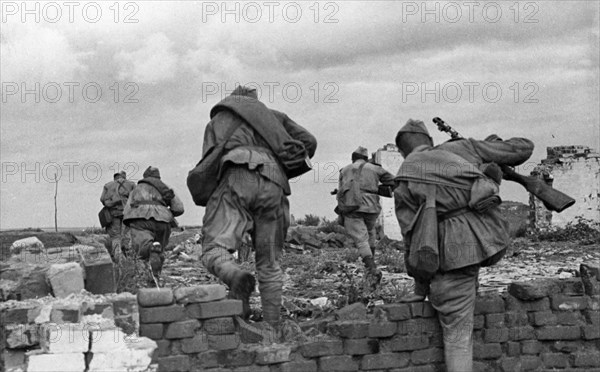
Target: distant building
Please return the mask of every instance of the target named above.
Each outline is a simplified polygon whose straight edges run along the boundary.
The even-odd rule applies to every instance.
[[[556,189],[567,194],[577,200],[574,205],[560,213],[552,212],[546,209],[542,202],[531,194],[530,199],[530,222],[533,228],[546,228],[552,226],[564,227],[568,222],[574,221],[576,217],[580,216],[587,219],[600,222],[600,154],[588,146],[576,145],[547,147],[547,158],[542,160],[532,171],[531,175],[537,176]]]
[[[381,197],[380,199],[382,210],[378,221],[382,228],[385,235],[392,239],[398,240],[402,240],[401,232],[395,213],[395,206],[393,198],[389,198]],[[397,145],[392,144],[387,144],[372,154],[373,160],[393,175],[397,174],[403,161],[403,157],[398,151]]]

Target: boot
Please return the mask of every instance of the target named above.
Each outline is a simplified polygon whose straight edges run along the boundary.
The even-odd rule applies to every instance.
[[[225,262],[220,270],[221,275],[219,275],[220,279],[224,281],[229,287],[229,293],[228,298],[242,300],[243,308],[243,319],[248,321],[250,314],[250,310],[249,299],[251,294],[254,290],[256,283],[254,276],[250,273],[239,268],[238,266],[231,262]]]
[[[164,259],[162,255],[162,248],[160,243],[154,242],[152,246],[151,251],[149,257],[149,263],[151,267],[154,280],[158,280],[161,273]]]
[[[374,260],[373,256],[367,256],[362,258],[365,265],[365,280],[367,284],[372,291],[376,290],[381,281],[382,277],[382,273],[377,267]]]

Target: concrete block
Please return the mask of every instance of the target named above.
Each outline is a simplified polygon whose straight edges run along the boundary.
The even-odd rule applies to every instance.
[[[489,328],[483,330],[483,336],[484,342],[489,343],[500,343],[508,341],[509,337],[509,332],[508,328]]]
[[[375,322],[371,322],[369,326],[368,333],[368,337],[375,338],[382,338],[389,337],[393,336],[396,332],[397,328],[397,322],[380,321]]]
[[[238,348],[234,350],[222,350],[217,352],[217,360],[220,365],[231,368],[232,367],[248,366],[253,364],[255,359],[255,347],[250,347],[243,345]]]
[[[500,343],[483,343],[485,344],[477,343],[473,343],[473,355],[474,359],[496,359],[502,356],[502,348]]]
[[[586,340],[593,340],[600,339],[600,328],[596,325],[586,325],[581,327],[581,330],[583,334],[583,338]]]
[[[163,324],[161,323],[146,323],[140,325],[140,336],[145,337],[147,337],[151,339],[156,340],[162,339],[164,328]]]
[[[523,354],[529,354],[536,355],[540,353],[542,349],[542,345],[539,341],[535,340],[527,340],[521,342],[521,350]]]
[[[435,318],[415,318],[407,320],[398,322],[397,327],[397,333],[403,335],[411,335],[432,334],[440,330],[441,328],[437,319]]]
[[[485,317],[485,324],[486,328],[504,328],[505,326],[505,313],[495,313],[491,314],[486,314]]]
[[[41,326],[41,333],[40,344],[43,352],[56,354],[65,353],[86,352],[89,350],[90,338],[90,327],[84,324],[78,323],[73,323],[53,324],[52,323]]]
[[[558,282],[561,288],[561,293],[565,295],[584,295],[585,293],[584,286],[581,278],[570,278],[561,280]]]
[[[560,353],[542,353],[541,356],[543,364],[547,368],[566,368],[568,365],[568,355]]]
[[[104,318],[110,319],[114,319],[114,314],[113,307],[112,303],[107,301],[105,302],[84,302],[81,307],[81,313],[83,316],[90,315],[100,315]]]
[[[84,286],[87,291],[94,294],[99,294],[116,293],[116,281],[114,265],[109,255],[94,260],[84,259],[82,262],[85,272]]]
[[[37,351],[33,352],[26,353],[27,367],[27,372],[83,372],[86,370],[85,355],[81,353],[44,354]]]
[[[302,360],[300,361],[295,361],[283,363],[271,366],[271,372],[317,372],[317,365],[316,361],[312,360]]]
[[[226,335],[209,335],[207,336],[209,348],[216,350],[229,350],[234,349],[238,347],[240,343],[240,336],[237,334],[228,334]]]
[[[547,326],[539,328],[535,330],[537,340],[573,340],[577,339],[581,337],[581,331],[579,326]]]
[[[207,351],[209,347],[207,335],[202,333],[200,333],[191,338],[186,338],[181,340],[181,349],[183,353],[190,354],[201,353],[199,352]]]
[[[328,332],[332,335],[339,337],[346,338],[363,338],[368,336],[369,326],[370,323],[365,320],[363,321],[339,321],[333,322],[328,325]]]
[[[136,332],[140,321],[140,314],[138,309],[137,298],[135,295],[128,293],[121,293],[109,298],[113,306],[114,315],[114,319],[116,326],[123,329],[128,333]],[[148,321],[148,323],[155,323],[161,321]]]
[[[40,253],[44,250],[44,246],[42,242],[36,237],[30,237],[14,241],[10,247],[10,254],[13,255],[20,254],[23,250],[31,253]]]
[[[287,362],[290,361],[291,348],[290,346],[274,344],[270,346],[262,346],[256,350],[256,363],[260,365],[267,365]]]
[[[137,299],[139,306],[146,307],[150,307],[171,305],[173,303],[174,299],[173,291],[169,288],[143,288],[138,291],[137,295]]]
[[[25,359],[26,351],[22,350],[3,350],[0,356],[0,367],[4,367],[5,372],[19,372],[26,371],[26,366]]]
[[[80,322],[81,316],[81,308],[80,304],[62,304],[58,303],[53,305],[50,315],[50,322],[57,323],[76,323]]]
[[[581,345],[579,341],[555,341],[551,348],[553,352],[554,351],[566,353],[572,353],[580,349]]]
[[[47,277],[55,297],[64,298],[71,294],[78,294],[84,289],[83,270],[79,264],[74,262],[51,265],[47,273]]]
[[[0,315],[0,324],[4,325],[11,324],[22,324],[33,323],[36,315],[35,315],[39,310],[40,306],[28,303],[20,303],[16,302],[14,306],[15,307],[5,308],[2,309]]]
[[[191,361],[189,356],[185,355],[173,355],[175,356],[170,356],[159,358],[159,363],[158,361],[159,366],[158,370],[161,372],[178,372],[189,371],[191,366]]]
[[[39,344],[38,326],[34,324],[9,324],[4,326],[4,340],[0,340],[1,341],[5,342],[6,347],[12,349],[18,349],[31,348],[31,347]]]
[[[508,372],[521,371],[522,369],[522,363],[520,358],[514,357],[501,357],[498,363],[501,372]]]
[[[142,323],[167,323],[180,321],[185,319],[186,315],[183,307],[179,305],[172,305],[168,306],[149,307],[147,308],[143,307],[139,309],[140,321]]]
[[[509,312],[505,312],[505,322],[507,327],[512,328],[510,327],[524,326],[529,325],[529,321],[527,313],[524,311],[513,311]]]
[[[343,344],[341,340],[320,340],[318,341],[310,342],[300,345],[300,351],[303,356],[309,358],[331,355],[338,355],[343,353]]]
[[[183,304],[207,302],[212,302],[226,298],[227,292],[224,286],[217,284],[209,284],[207,285],[202,285],[187,287],[183,287],[175,289],[174,294],[175,299],[179,304]]]
[[[515,357],[520,355],[521,353],[521,346],[519,342],[507,342],[507,347],[506,354],[511,357]]]
[[[587,350],[585,351],[580,351],[575,353],[573,362],[574,366],[579,367],[600,367],[600,351],[596,350]]]
[[[159,339],[161,340],[154,340],[157,344],[157,348],[153,357],[153,362],[155,362],[158,360],[155,358],[159,357],[166,356],[170,355],[170,351],[171,341],[163,339]]]
[[[134,334],[126,334],[121,328],[114,328],[110,329],[91,329],[91,346],[90,350],[94,353],[109,353],[113,351],[131,347],[134,346],[142,340],[148,339],[145,337],[139,337]]]
[[[387,315],[387,319],[391,321],[395,321],[411,319],[411,312],[410,308],[408,304],[388,304],[380,306],[380,307],[385,313]]]
[[[364,304],[358,302],[346,306],[340,309],[335,312],[335,316],[337,320],[357,320],[366,319],[366,308]]]
[[[410,335],[408,336],[396,336],[389,340],[381,341],[380,346],[381,349],[387,351],[409,351],[423,349],[427,348],[429,345],[429,337],[425,335]]]
[[[535,337],[535,333],[533,327],[529,326],[523,326],[521,327],[517,327],[509,328],[509,339],[512,341],[519,341],[523,340],[534,339]]]
[[[538,370],[539,367],[541,367],[541,360],[539,356],[527,355],[520,357],[521,366],[524,371],[529,371]]]
[[[374,354],[379,352],[379,344],[378,340],[365,338],[361,339],[348,339],[344,340],[344,354],[351,355],[359,355]]]
[[[560,325],[578,325],[585,322],[583,318],[583,317],[579,311],[560,311],[555,313],[557,320]]]
[[[546,310],[548,311],[535,312],[531,313],[532,321],[532,322],[535,326],[556,325],[557,323],[557,317],[552,311]]]
[[[202,329],[208,334],[214,335],[221,334],[230,334],[235,333],[235,325],[232,317],[225,317],[221,318],[213,318],[205,320],[203,323]]]
[[[512,296],[506,296],[506,311],[545,311],[550,309],[550,300],[546,297],[536,300],[526,301],[522,301]]]
[[[200,322],[195,319],[190,319],[171,323],[167,325],[165,335],[165,339],[174,339],[189,338],[195,335],[197,329],[200,328]]]
[[[318,363],[320,370],[327,371],[358,371],[359,364],[351,356],[347,355],[342,355],[338,356],[327,356],[319,358]]]
[[[505,311],[505,307],[503,299],[498,295],[491,295],[489,296],[477,297],[475,304],[475,315],[482,314],[497,313],[501,313]]]
[[[189,317],[200,319],[216,318],[240,315],[242,314],[242,301],[240,300],[228,299],[219,301],[204,303],[197,303],[186,305],[185,310]]]
[[[508,288],[508,293],[520,300],[527,301],[535,300],[555,294],[560,293],[561,289],[557,280],[547,279],[538,279],[534,280],[521,282],[512,282]]]
[[[585,310],[587,306],[587,297],[583,296],[574,296],[556,295],[551,297],[552,310],[566,310],[570,311],[575,310]]]
[[[442,362],[444,361],[444,353],[442,348],[429,348],[427,349],[419,350],[411,352],[411,362],[418,365],[427,364],[432,364]]]
[[[89,365],[88,372],[111,372],[134,371],[146,371],[151,363],[153,354],[157,346],[156,342],[144,337],[140,337],[124,344],[119,348],[115,350],[101,352],[95,351]]]
[[[485,315],[475,315],[474,318],[473,330],[478,330],[484,328],[485,324]]]
[[[360,366],[361,370],[381,370],[393,368],[400,368],[405,367],[409,364],[410,353],[378,353],[380,354],[366,355],[362,358]]]

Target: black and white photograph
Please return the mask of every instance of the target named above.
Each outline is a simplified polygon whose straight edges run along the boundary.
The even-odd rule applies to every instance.
[[[120,0],[72,1],[0,0],[0,372],[327,372],[332,371],[439,372],[600,371],[600,0],[422,0],[258,1]]]

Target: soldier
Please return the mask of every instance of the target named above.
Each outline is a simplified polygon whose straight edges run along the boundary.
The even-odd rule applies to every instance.
[[[244,317],[248,318],[250,313],[249,298],[255,286],[255,278],[250,272],[240,269],[231,253],[239,249],[242,244],[245,233],[250,233],[256,257],[255,262],[262,305],[263,319],[277,330],[279,326],[282,297],[283,273],[279,263],[290,219],[288,197],[291,192],[287,174],[283,168],[284,164],[275,150],[285,144],[292,144],[312,158],[316,149],[316,139],[305,129],[289,118],[286,114],[269,109],[257,100],[256,90],[238,86],[234,91],[211,110],[211,120],[205,129],[203,149],[203,157],[215,146],[226,141],[225,152],[220,160],[219,183],[207,202],[203,223],[203,249],[202,262],[207,269],[230,287],[230,298],[242,299],[244,307]],[[225,139],[229,131],[230,137]]]
[[[502,258],[509,243],[508,224],[502,216],[498,207],[500,200],[497,194],[502,173],[489,170],[498,169],[491,164],[514,166],[521,164],[531,156],[534,143],[524,138],[514,138],[504,141],[493,135],[482,141],[471,139],[451,140],[435,147],[423,122],[410,119],[399,131],[396,137],[396,143],[405,160],[400,169],[397,177],[398,185],[394,192],[397,216],[406,245],[405,260],[408,274],[415,278],[415,293],[405,298],[405,302],[422,301],[427,295],[436,311],[443,331],[446,368],[451,372],[472,372],[472,336],[475,299],[477,290],[479,268],[495,264]]]
[[[184,213],[183,203],[167,185],[161,179],[159,169],[149,166],[143,174],[143,179],[139,180],[137,185],[130,195],[124,210],[124,221],[131,229],[133,252],[140,258],[149,262],[152,269],[152,274],[156,280],[160,275],[164,261],[164,250],[168,243],[174,218]]]
[[[378,269],[374,260],[376,237],[376,223],[381,210],[378,192],[380,183],[390,187],[394,185],[394,176],[378,165],[368,162],[368,152],[366,148],[359,146],[351,155],[352,163],[341,169],[339,178],[338,193],[338,202],[341,198],[354,196],[344,195],[344,191],[352,192],[351,183],[356,182],[359,193],[355,211],[341,211],[342,206],[338,204],[338,211],[341,215],[345,229],[353,239],[366,268],[365,279],[370,289],[374,290],[381,280],[382,274]]]
[[[113,180],[104,185],[100,200],[104,206],[108,208],[112,217],[111,223],[106,228],[110,240],[111,246],[110,254],[114,261],[118,261],[121,257],[122,252],[126,254],[130,248],[130,233],[129,229],[123,222],[123,210],[130,193],[135,187],[135,183],[126,179],[126,172],[122,171],[113,175]]]

